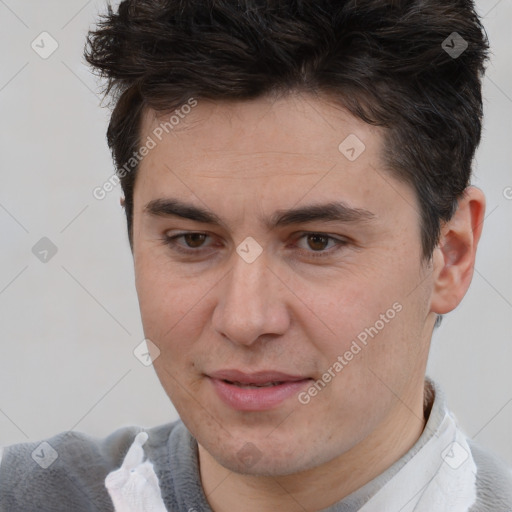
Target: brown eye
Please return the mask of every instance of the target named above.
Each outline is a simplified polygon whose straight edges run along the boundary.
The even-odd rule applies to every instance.
[[[346,246],[349,242],[346,240],[335,238],[326,234],[320,233],[313,233],[304,233],[299,237],[297,246],[298,246],[301,254],[308,258],[314,258],[331,257],[339,250]]]
[[[183,238],[189,248],[196,248],[201,247],[201,246],[205,239],[207,235],[202,233],[192,233],[184,235],[183,234]]]
[[[308,243],[309,247],[315,251],[320,251],[325,250],[326,247],[330,238],[324,235],[316,234],[310,234],[312,235],[307,235]]]
[[[172,236],[165,235],[162,240],[163,243],[168,246],[177,253],[181,253],[190,256],[200,256],[209,246],[205,243],[210,236],[206,233],[194,232],[186,232],[188,233],[183,233]]]

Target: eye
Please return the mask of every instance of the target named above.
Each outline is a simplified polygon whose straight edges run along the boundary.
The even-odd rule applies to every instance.
[[[186,254],[190,254],[199,253],[204,244],[205,239],[210,237],[207,233],[193,232],[187,232],[171,236],[164,236],[163,242],[167,245],[171,247],[172,250]],[[183,239],[185,246],[178,243],[178,239]]]
[[[305,239],[308,246],[311,250],[307,250],[301,249],[301,252],[306,253],[306,257],[326,257],[330,256],[335,252],[339,250],[349,243],[345,240],[338,239],[322,233],[313,233],[311,232],[302,234],[298,239],[299,240]],[[330,250],[325,250],[330,241],[333,243]]]

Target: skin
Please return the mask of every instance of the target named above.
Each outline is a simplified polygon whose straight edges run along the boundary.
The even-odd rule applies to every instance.
[[[380,157],[384,132],[361,121],[325,98],[295,94],[277,99],[262,98],[244,102],[217,103],[203,100],[141,161],[134,194],[133,242],[136,284],[145,335],[161,350],[153,364],[161,383],[188,429],[199,442],[200,477],[209,503],[215,512],[234,512],[244,502],[244,510],[315,511],[332,505],[382,473],[412,447],[424,429],[423,399],[425,370],[435,317],[456,308],[470,285],[486,202],[480,189],[468,188],[452,221],[443,226],[441,239],[430,261],[422,260],[419,208],[413,189],[390,175]],[[220,401],[207,374],[216,370],[236,368],[246,372],[268,369],[319,379],[363,330],[373,325],[396,302],[403,308],[306,406],[293,396],[274,409],[259,412],[234,410]],[[339,200],[374,213],[372,220],[353,222],[315,221],[268,230],[262,222],[278,210]],[[144,208],[152,199],[175,198],[206,209],[222,218],[223,227],[175,217],[150,215]],[[365,143],[366,150],[352,163],[337,148],[350,133]],[[250,265],[239,256],[235,249],[250,235],[264,250]],[[141,140],[145,140],[162,120],[148,109],[141,124]],[[166,237],[186,232],[203,233],[209,236],[176,239],[174,245],[197,253],[184,255],[163,242]],[[253,463],[247,466],[239,453],[243,449],[254,455]],[[317,233],[347,242],[339,246],[331,239],[314,238]]]

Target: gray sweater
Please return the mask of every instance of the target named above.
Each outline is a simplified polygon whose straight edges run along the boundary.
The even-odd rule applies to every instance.
[[[169,512],[211,512],[201,485],[198,466],[197,443],[181,420],[145,430],[140,427],[123,427],[102,439],[74,431],[60,433],[43,442],[31,442],[5,447],[0,467],[0,512],[111,512],[115,509],[105,486],[105,479],[108,474],[121,466],[125,455],[139,432],[146,431],[150,437],[144,445],[144,453],[153,464],[161,488],[163,501]],[[475,486],[477,500],[469,512],[512,512],[512,473],[504,464],[472,442],[467,440],[477,469]],[[418,452],[423,449],[439,429],[446,412],[443,396],[439,388],[435,387],[435,397],[426,427],[421,437],[410,451],[381,475],[338,503],[324,510],[331,512],[356,512],[387,484],[399,475]]]

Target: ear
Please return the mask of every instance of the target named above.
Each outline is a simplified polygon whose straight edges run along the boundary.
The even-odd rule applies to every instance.
[[[466,189],[463,196],[458,203],[458,207],[452,219],[443,225],[438,246],[434,249],[433,260],[434,284],[431,300],[431,313],[444,314],[454,310],[462,300],[468,289],[472,279],[475,262],[477,246],[482,232],[485,210],[485,197],[482,191],[472,186]]]
[[[125,205],[125,199],[124,197],[120,197],[120,203],[121,207],[123,207],[124,209]]]

